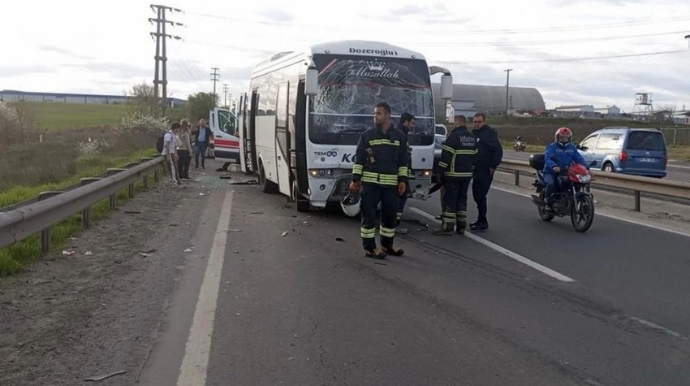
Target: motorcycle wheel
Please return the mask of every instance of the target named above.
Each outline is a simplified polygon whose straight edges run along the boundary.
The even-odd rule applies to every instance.
[[[594,207],[593,198],[590,196],[583,196],[575,200],[575,204],[571,212],[571,223],[575,230],[582,233],[587,231],[591,226],[593,222],[595,212]]]
[[[545,206],[537,206],[539,215],[541,219],[542,220],[548,222],[549,222],[555,218],[555,214],[554,213],[550,213],[545,211]],[[540,194],[540,198],[543,202],[545,198],[545,193],[543,190]]]

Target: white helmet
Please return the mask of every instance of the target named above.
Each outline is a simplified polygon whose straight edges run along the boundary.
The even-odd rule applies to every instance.
[[[361,201],[361,197],[358,193],[350,192],[345,196],[341,202],[341,207],[343,211],[347,216],[352,217],[357,216],[360,212]]]

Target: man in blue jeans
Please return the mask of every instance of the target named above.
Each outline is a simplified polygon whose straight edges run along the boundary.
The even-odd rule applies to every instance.
[[[205,170],[205,165],[206,151],[210,142],[211,138],[213,138],[213,134],[212,130],[208,127],[204,119],[200,119],[199,124],[199,128],[195,135],[195,142],[197,145],[195,156],[195,168],[198,168],[199,164],[199,157],[201,157],[201,165]]]

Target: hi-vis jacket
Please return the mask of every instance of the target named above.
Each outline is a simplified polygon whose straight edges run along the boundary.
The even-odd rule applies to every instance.
[[[471,134],[465,125],[454,128],[446,140],[442,149],[441,159],[438,164],[439,171],[443,173],[446,178],[472,178],[474,166],[476,160],[476,156],[478,152],[475,137]]]
[[[391,125],[385,134],[379,126],[366,130],[361,136],[356,151],[355,163],[353,167],[353,181],[365,184],[385,186],[397,186],[399,182],[408,182],[408,147],[406,137],[404,133]]]

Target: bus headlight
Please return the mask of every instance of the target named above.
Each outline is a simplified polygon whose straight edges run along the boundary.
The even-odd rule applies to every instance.
[[[324,178],[331,177],[335,174],[333,169],[310,169],[308,174],[312,177],[317,178]]]
[[[414,171],[414,175],[417,177],[426,178],[431,177],[432,173],[432,170],[424,169],[422,170],[416,170]]]

